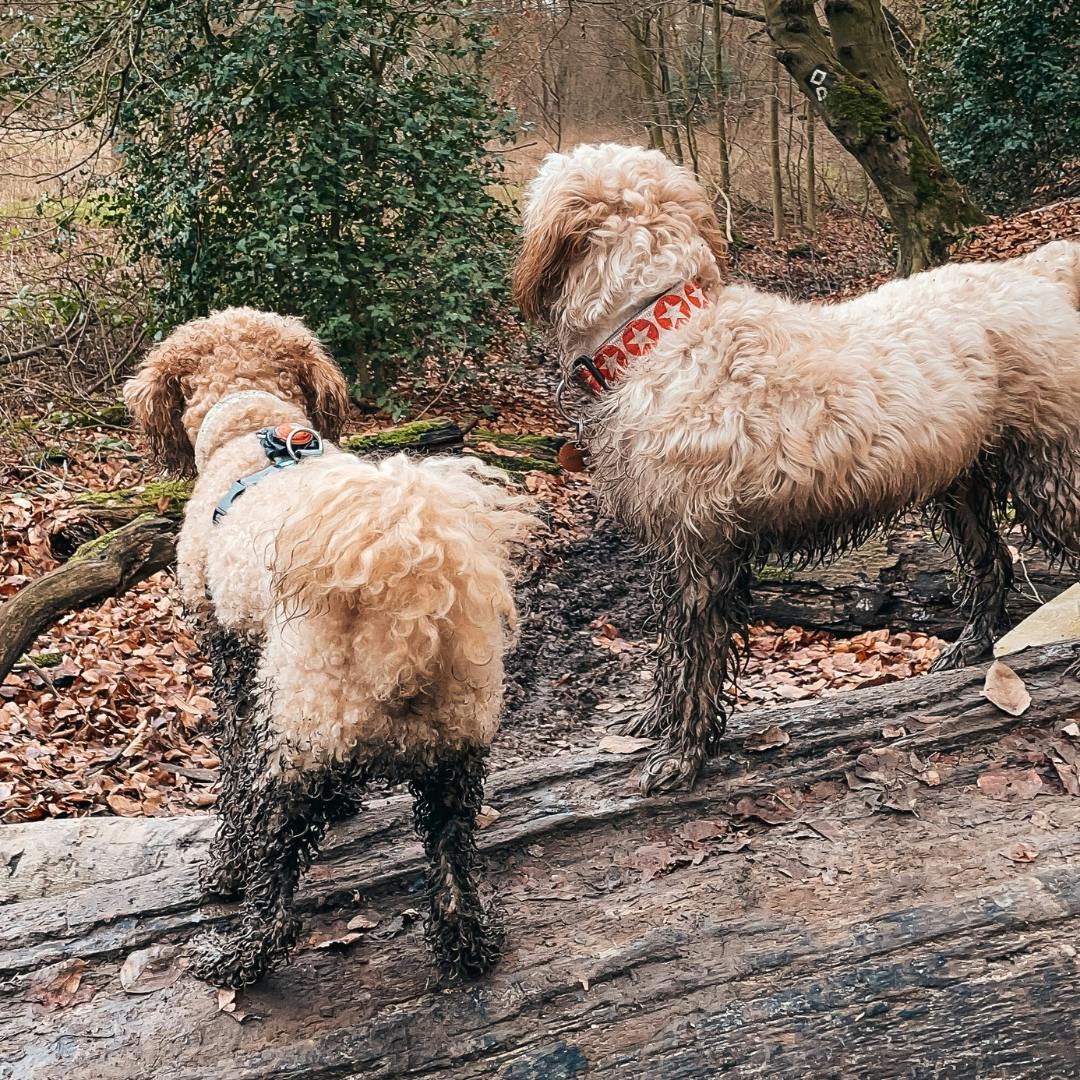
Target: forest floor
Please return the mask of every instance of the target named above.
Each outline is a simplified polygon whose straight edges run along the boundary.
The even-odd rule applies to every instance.
[[[94,814],[126,816],[205,813],[213,804],[218,761],[210,734],[209,670],[182,617],[171,578],[163,573],[97,608],[69,615],[42,637],[0,688],[0,823]],[[542,506],[548,526],[540,542],[521,554],[521,642],[509,660],[507,708],[493,751],[496,768],[594,746],[609,735],[609,727],[641,707],[649,692],[655,635],[650,626],[646,569],[610,522],[599,519],[584,476],[529,473],[524,480]],[[57,564],[49,542],[79,493],[137,485],[156,476],[139,435],[109,414],[88,417],[84,402],[57,410],[55,400],[43,414],[7,427],[0,474],[0,601]],[[740,687],[740,708],[798,702],[850,688],[899,680],[924,671],[942,645],[936,638],[884,629],[844,639],[819,631],[756,625],[751,632],[749,665]],[[806,299],[851,294],[888,278],[884,237],[874,219],[825,213],[818,238],[776,243],[764,216],[741,219],[733,273],[760,286]],[[520,338],[504,356],[493,357],[466,382],[450,386],[419,380],[398,387],[408,415],[444,415],[463,423],[480,416],[502,431],[557,434],[563,426],[552,409],[555,365]],[[997,258],[1020,254],[1052,238],[1080,234],[1080,199],[993,223],[980,231],[958,257]],[[375,428],[391,423],[387,416],[357,413],[356,427]],[[780,737],[763,713],[761,743]]]

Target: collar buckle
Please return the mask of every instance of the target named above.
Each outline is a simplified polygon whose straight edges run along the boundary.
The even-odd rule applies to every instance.
[[[608,379],[595,362],[593,357],[586,355],[579,355],[574,360],[571,367],[573,378],[585,389],[594,394],[598,395],[610,389],[610,385]]]

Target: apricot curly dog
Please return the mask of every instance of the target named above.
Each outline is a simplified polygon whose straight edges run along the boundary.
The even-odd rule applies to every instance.
[[[1013,561],[997,527],[1008,506],[1028,541],[1076,567],[1080,561],[1080,242],[1060,241],[1008,262],[943,266],[840,304],[804,304],[724,281],[724,238],[701,185],[659,152],[606,143],[548,156],[532,184],[523,216],[523,245],[514,273],[515,298],[527,318],[553,330],[568,378],[574,374],[592,393],[583,406],[583,436],[593,463],[594,488],[611,513],[637,534],[658,559],[663,641],[653,706],[635,729],[664,739],[641,776],[645,792],[692,784],[706,755],[714,751],[733,703],[727,687],[738,669],[737,634],[745,641],[751,570],[768,558],[815,562],[854,545],[910,508],[927,505],[951,542],[965,579],[967,626],[937,668],[965,665],[987,655],[1004,622]]]
[[[487,749],[497,727],[502,698],[503,654],[516,621],[507,550],[532,524],[527,501],[491,481],[502,475],[462,458],[361,460],[332,446],[347,414],[347,385],[335,364],[300,320],[236,307],[184,325],[149,353],[139,373],[125,386],[125,400],[157,452],[174,471],[199,473],[178,540],[178,576],[184,601],[212,657],[221,746],[220,825],[202,881],[208,892],[245,897],[239,929],[205,935],[196,945],[193,972],[219,985],[244,986],[286,960],[299,932],[292,896],[329,823],[357,811],[364,782],[376,776],[409,782],[415,802],[415,821],[430,862],[428,936],[441,968],[454,976],[475,977],[486,970],[498,955],[498,939],[478,892],[474,821],[481,804]]]

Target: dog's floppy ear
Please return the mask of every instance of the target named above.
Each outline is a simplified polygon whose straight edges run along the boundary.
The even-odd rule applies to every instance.
[[[195,470],[194,450],[183,424],[185,401],[183,381],[193,370],[194,360],[176,345],[175,336],[170,336],[147,355],[138,373],[124,384],[123,396],[127,408],[147,437],[152,453],[170,471],[182,476],[193,475]]]
[[[694,226],[712,252],[721,271],[726,272],[728,268],[728,247],[726,235],[717,218],[714,206],[708,198],[702,185],[690,171],[681,166],[672,168],[672,173],[666,180],[663,195],[664,200],[676,205],[689,215]]]
[[[695,225],[712,252],[723,275],[729,268],[727,236],[718,221],[714,208],[699,187],[697,198],[691,202],[688,208]]]
[[[564,198],[549,198],[526,209],[523,219],[524,223],[523,243],[511,275],[513,299],[527,321],[534,323],[543,322],[571,265],[585,253],[591,231],[610,214],[611,209],[603,203],[587,199],[578,193],[568,193]]]
[[[350,403],[347,383],[338,365],[314,336],[308,334],[289,359],[292,373],[305,397],[307,415],[318,430],[332,442],[338,438],[348,417]]]

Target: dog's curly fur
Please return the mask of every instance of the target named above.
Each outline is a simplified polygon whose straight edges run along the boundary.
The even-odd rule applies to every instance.
[[[663,636],[655,705],[637,728],[667,739],[648,761],[641,783],[647,792],[692,783],[704,757],[716,746],[732,703],[724,689],[738,669],[733,637],[746,626],[750,570],[769,556],[806,563],[839,552],[877,531],[911,507],[928,506],[951,542],[966,580],[969,623],[938,667],[957,666],[981,658],[1003,625],[1013,563],[996,527],[1009,504],[1029,541],[1076,566],[1080,553],[1080,243],[1059,241],[1007,263],[948,266],[892,283],[846,304],[802,304],[724,280],[721,233],[703,190],[691,175],[658,152],[606,143],[548,156],[530,188],[523,216],[523,246],[513,274],[515,297],[525,316],[553,330],[564,364],[595,349],[650,298],[686,280],[697,280],[712,304],[630,366],[611,392],[583,404],[595,489],[609,510],[638,535],[659,562]]]
[[[347,416],[347,387],[337,367],[301,321],[249,309],[230,309],[182,326],[152,351],[125,390],[125,400],[157,451],[174,470],[199,472],[178,542],[178,578],[185,607],[194,617],[212,658],[222,757],[220,825],[202,881],[208,892],[245,895],[240,929],[204,937],[196,947],[193,971],[212,982],[241,987],[286,960],[298,934],[292,895],[329,822],[357,811],[363,783],[377,776],[410,783],[416,799],[416,823],[431,860],[429,938],[447,973],[475,977],[494,961],[499,940],[479,899],[473,831],[481,800],[486,752],[496,729],[502,699],[503,657],[516,621],[507,548],[532,526],[528,500],[507,491],[498,472],[461,457],[415,461],[399,454],[374,465],[341,452],[332,443]],[[285,422],[312,424],[324,434],[325,455],[270,473],[236,500],[218,525],[212,512],[235,480],[267,466],[256,430]]]

